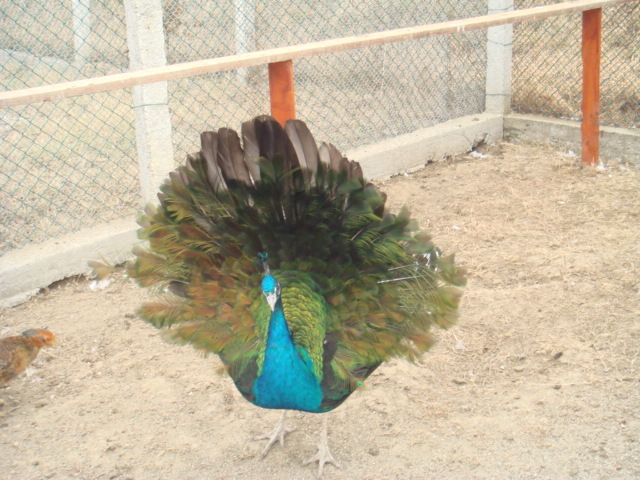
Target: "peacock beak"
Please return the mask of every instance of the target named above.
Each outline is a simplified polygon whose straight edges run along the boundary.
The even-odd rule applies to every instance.
[[[276,291],[272,292],[264,293],[264,295],[270,307],[271,311],[275,311],[275,306],[277,302],[278,298],[278,295]]]

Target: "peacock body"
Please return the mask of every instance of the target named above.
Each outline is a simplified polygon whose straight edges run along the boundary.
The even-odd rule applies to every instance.
[[[273,300],[269,305],[273,305],[268,324],[268,330],[261,370],[253,386],[254,403],[264,408],[293,409],[314,412],[320,412],[323,396],[321,385],[322,371],[318,369],[314,369],[314,365],[320,365],[321,357],[314,362],[311,358],[308,351],[303,347],[296,347],[287,324],[279,291],[280,285],[272,275],[266,275],[262,283],[262,289],[266,296],[272,295]],[[317,298],[306,298],[319,305],[322,300]],[[291,290],[296,289],[296,285],[290,285]],[[320,323],[323,318],[319,315]]]
[[[427,234],[418,230],[405,208],[396,216],[385,211],[385,197],[374,185],[364,180],[360,165],[343,157],[333,145],[322,143],[319,148],[303,121],[289,120],[283,128],[272,117],[260,116],[242,124],[241,136],[228,128],[201,134],[202,150],[188,157],[187,164],[172,173],[161,189],[159,206],[149,206],[140,220],[140,234],[149,246],[135,249],[136,259],[129,267],[129,274],[143,286],[159,289],[160,298],[141,307],[140,316],[165,332],[167,339],[218,354],[237,388],[246,399],[259,407],[323,413],[338,407],[383,362],[393,357],[417,358],[432,344],[429,328],[433,323],[446,327],[455,322],[464,275],[451,256],[443,256]]]

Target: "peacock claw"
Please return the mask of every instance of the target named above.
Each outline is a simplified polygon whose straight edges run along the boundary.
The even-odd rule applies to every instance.
[[[253,437],[253,440],[263,440],[267,438],[268,442],[265,448],[260,455],[263,460],[267,454],[270,450],[273,445],[278,441],[283,448],[285,444],[285,435],[293,431],[293,429],[285,428],[286,411],[284,411],[279,421],[277,426],[270,432],[266,434]]]
[[[332,464],[338,468],[343,468],[334,458],[326,446],[325,447],[319,446],[318,451],[314,456],[303,462],[303,466],[314,462],[318,462],[319,466],[318,475],[318,479],[321,479],[323,477],[323,473],[324,465],[328,463]]]
[[[325,414],[323,418],[323,425],[320,436],[320,440],[318,446],[318,452],[310,458],[303,462],[303,466],[307,465],[314,462],[318,462],[319,466],[318,475],[318,480],[323,477],[324,464],[330,463],[339,468],[343,468],[334,458],[328,448],[327,435],[327,415]]]

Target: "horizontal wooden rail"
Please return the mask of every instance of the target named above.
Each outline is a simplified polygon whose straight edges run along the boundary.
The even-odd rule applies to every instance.
[[[266,50],[147,69],[19,90],[0,92],[0,108],[4,108],[126,88],[134,86],[259,65],[286,61],[298,58],[333,53],[353,49],[423,38],[437,35],[463,32],[487,28],[493,26],[536,20],[620,4],[633,2],[639,0],[580,0],[558,4],[493,14],[466,19],[449,21],[430,25],[398,29]]]

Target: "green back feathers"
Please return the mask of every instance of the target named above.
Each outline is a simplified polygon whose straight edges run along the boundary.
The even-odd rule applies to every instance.
[[[143,286],[157,288],[160,298],[141,307],[140,315],[158,328],[167,328],[167,337],[220,355],[232,376],[255,375],[262,364],[269,312],[259,289],[263,272],[256,262],[261,252],[268,252],[271,271],[281,284],[285,316],[295,342],[307,352],[320,379],[329,370],[337,380],[352,386],[380,363],[396,355],[414,359],[430,346],[429,326],[434,323],[445,327],[455,322],[460,293],[456,287],[464,284],[463,270],[455,266],[453,256],[443,257],[428,236],[411,221],[407,209],[395,216],[384,212],[385,196],[363,178],[359,164],[347,160],[329,143],[318,147],[303,121],[288,121],[284,129],[270,117],[258,117],[242,125],[242,146],[239,135],[228,129],[202,133],[202,151],[189,156],[186,166],[179,168],[161,188],[159,208],[149,207],[140,220],[142,238],[148,241],[148,249],[136,249],[137,260],[129,266],[129,274]],[[324,339],[329,334],[335,345],[328,365],[323,365]]]

